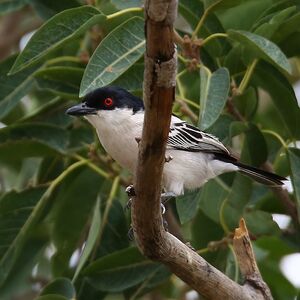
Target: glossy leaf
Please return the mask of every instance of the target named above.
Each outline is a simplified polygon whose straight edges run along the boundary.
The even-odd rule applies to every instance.
[[[28,221],[33,210],[45,191],[45,187],[41,187],[37,188],[31,188],[18,193],[13,191],[3,195],[0,199],[0,239],[1,243],[0,252],[0,285],[1,287],[9,275],[11,270],[20,254],[24,241],[22,238],[24,234],[24,225]]]
[[[103,39],[92,56],[86,69],[81,83],[80,92],[80,98],[97,87],[101,87],[109,84],[116,79],[122,74],[140,58],[144,52],[145,48],[144,32],[143,28],[144,24],[144,20],[138,17],[133,17],[119,26]]]
[[[300,219],[300,213],[299,215],[300,209],[300,150],[296,148],[289,148],[287,152],[290,164],[291,176],[295,194],[297,202],[297,206],[299,221]]]
[[[0,98],[0,119],[3,119],[19,102],[22,98],[24,96],[29,92],[33,85],[33,80],[32,73],[38,68],[36,67],[30,68],[27,70],[11,76],[8,76],[7,74],[11,67],[17,55],[13,55],[0,63],[0,91],[1,89]]]
[[[12,74],[17,72],[43,59],[48,54],[54,50],[66,44],[77,37],[94,24],[104,21],[107,18],[102,13],[95,8],[87,6],[75,8],[66,10],[56,15],[43,25],[32,37],[24,49],[17,58],[10,72]]]
[[[54,94],[67,97],[78,98],[79,88],[80,84],[83,74],[84,70],[80,68],[70,67],[61,67],[53,67],[40,70],[35,73],[35,78],[38,84],[39,88],[48,90],[53,92]]]
[[[275,66],[289,73],[291,72],[291,67],[288,60],[284,54],[277,45],[261,36],[246,31],[230,30],[229,29],[228,34],[230,38],[240,43],[253,55],[257,58],[261,58],[267,60]]]
[[[208,69],[200,68],[200,105],[201,109],[200,114],[200,121],[199,125],[200,129],[204,130],[212,125],[218,118],[222,112],[226,102],[228,96],[230,85],[230,79],[228,70],[224,68],[219,69],[212,74]]]
[[[141,0],[111,0],[112,4],[113,4],[117,7],[116,8],[121,10],[124,9],[132,7],[141,7],[143,5],[143,1]]]
[[[272,16],[268,22],[265,22],[255,29],[255,34],[257,34],[266,38],[271,39],[274,34],[275,33],[276,33],[284,21],[296,10],[296,6],[292,6],[287,8]]]
[[[0,2],[0,15],[3,15],[19,9],[26,5],[30,0],[5,0]]]
[[[69,268],[69,260],[76,249],[80,248],[84,240],[86,226],[95,206],[97,196],[102,178],[96,173],[90,169],[85,168],[83,169],[79,169],[71,174],[64,180],[55,200],[56,205],[53,208],[53,217],[55,220],[51,233],[53,242],[57,250],[51,260],[53,273],[57,276],[64,276]],[[66,220],[65,213],[68,210],[68,217]]]
[[[255,75],[253,78],[254,83],[258,86],[267,91],[271,96],[274,104],[277,110],[281,117],[283,124],[282,128],[289,137],[293,137],[300,138],[300,112],[294,90],[291,85],[285,77],[277,70],[269,64],[265,63],[260,63],[256,68]],[[266,77],[269,80],[265,80]]]
[[[152,273],[160,268],[160,265],[147,260],[142,256],[137,248],[127,248],[127,249],[119,251],[103,257],[94,262],[85,269],[84,273],[88,278],[89,282],[96,288],[103,291],[114,292],[120,292],[138,284],[147,278]]]
[[[100,197],[98,196],[94,209],[93,217],[92,218],[88,236],[83,250],[80,257],[75,273],[72,280],[74,283],[77,278],[84,265],[92,252],[93,248],[94,248],[101,229],[101,222],[100,201]]]
[[[11,153],[15,153],[13,157],[15,159],[26,157],[39,156],[43,156],[51,154],[64,153],[66,149],[68,141],[68,133],[64,130],[55,126],[38,123],[30,123],[26,124],[18,124],[0,129],[0,154],[1,160],[3,160],[11,157]]]
[[[40,296],[52,295],[65,297],[67,299],[71,300],[75,298],[76,292],[74,287],[71,281],[67,278],[57,278],[45,286],[40,294]]]
[[[177,213],[178,213],[181,224],[183,224],[193,219],[197,213],[199,198],[199,193],[198,191],[190,193],[186,193],[186,195],[182,196],[176,198],[176,203]]]

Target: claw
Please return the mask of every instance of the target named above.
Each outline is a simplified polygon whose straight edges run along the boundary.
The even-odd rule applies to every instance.
[[[129,230],[127,234],[128,238],[130,241],[134,241],[134,231],[132,225],[131,227],[130,225]]]
[[[128,197],[132,197],[136,196],[135,190],[133,185],[128,185],[130,186],[126,187],[125,192],[127,193]]]
[[[169,162],[174,158],[170,155],[166,156],[165,157],[165,162]]]

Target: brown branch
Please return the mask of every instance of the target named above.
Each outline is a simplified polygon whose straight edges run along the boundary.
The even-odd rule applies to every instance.
[[[236,228],[235,233],[233,240],[233,246],[239,265],[242,274],[245,279],[246,283],[260,290],[264,296],[264,299],[273,299],[270,291],[268,287],[262,278],[258,268],[248,232],[244,219],[242,218],[240,221],[239,228]]]
[[[192,288],[209,299],[239,299],[243,300],[254,299],[264,299],[264,295],[257,288],[247,284],[242,286],[233,281],[221,272],[209,264],[200,256],[174,236],[164,230],[161,213],[160,204],[161,185],[163,164],[165,163],[165,153],[166,143],[169,131],[172,104],[174,100],[176,67],[176,52],[173,40],[173,25],[177,9],[177,0],[148,0],[145,4],[145,23],[146,43],[145,66],[144,89],[145,115],[142,139],[139,145],[139,156],[135,181],[135,188],[136,196],[132,204],[132,223],[136,241],[141,251],[150,258],[161,262],[167,266],[171,271],[188,284]]]

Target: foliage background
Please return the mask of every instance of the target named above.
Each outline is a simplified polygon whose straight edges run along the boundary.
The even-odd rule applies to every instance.
[[[64,111],[79,100],[78,95],[107,84],[119,85],[138,95],[142,94],[144,40],[141,1],[104,0],[90,1],[62,0],[58,1],[22,0],[0,1],[1,26],[0,65],[0,181],[1,187],[0,210],[0,299],[73,299],[129,299],[144,298],[184,299],[189,289],[162,266],[143,258],[127,237],[131,216],[122,208],[127,200],[123,188],[133,181],[131,176],[112,161],[99,144],[93,130],[84,120],[70,118]],[[168,211],[174,215],[182,235],[210,262],[238,282],[242,282],[231,244],[232,233],[242,215],[245,219],[250,230],[258,263],[264,279],[270,287],[275,299],[295,299],[299,292],[282,274],[278,264],[285,255],[299,252],[299,219],[297,215],[300,203],[300,151],[297,147],[300,135],[300,116],[299,107],[291,84],[299,79],[300,29],[300,5],[298,1],[254,0],[179,0],[177,27],[179,57],[175,114],[217,136],[246,162],[259,166],[271,168],[281,175],[290,176],[293,187],[290,194],[275,192],[238,174],[227,174],[209,182],[201,190],[190,193],[169,204]],[[272,218],[273,213],[290,215],[289,225],[281,230]],[[23,52],[18,55],[19,41],[24,34],[36,30]],[[185,34],[203,39],[191,44],[189,38],[182,39]]]

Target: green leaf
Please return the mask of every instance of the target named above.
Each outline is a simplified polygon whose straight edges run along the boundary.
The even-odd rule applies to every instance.
[[[254,54],[256,58],[261,58],[267,60],[275,66],[291,74],[291,67],[288,60],[284,54],[277,45],[261,36],[246,31],[230,30],[229,29],[228,34],[230,38],[240,43],[245,47],[248,52],[250,51],[253,56]]]
[[[66,131],[58,127],[41,123],[29,123],[27,124],[19,124],[13,125],[0,129],[0,156],[1,160],[10,159],[12,153],[14,153],[13,158],[15,159],[27,157],[51,155],[58,153],[65,153],[69,137]]]
[[[42,60],[48,54],[54,50],[68,43],[81,34],[87,29],[96,23],[103,22],[107,17],[95,8],[88,6],[82,6],[84,7],[75,8],[66,10],[56,15],[44,24],[33,36],[28,43],[25,48],[17,58],[10,72],[10,74],[16,73],[25,68],[30,66],[35,63]]]
[[[61,11],[72,8],[80,6],[80,3],[76,0],[65,0],[61,1],[45,0],[42,1],[38,0],[28,0],[30,1],[30,3],[37,12],[42,18],[46,19],[50,18],[55,15]]]
[[[19,9],[26,5],[30,0],[4,0],[0,2],[0,15],[4,15]]]
[[[70,300],[75,298],[76,292],[74,287],[71,281],[67,278],[56,278],[51,282],[44,287],[40,294],[40,296],[44,296],[49,295],[47,296],[53,295],[58,296],[62,296]]]
[[[140,283],[148,277],[152,273],[160,268],[160,265],[151,261],[147,260],[142,256],[137,248],[131,247],[108,255],[97,260],[90,265],[85,269],[84,274],[88,277],[88,281],[96,288],[103,291],[114,292],[120,292],[125,290]]]
[[[230,78],[228,70],[225,68],[221,68],[216,71],[212,73],[206,68],[200,68],[200,105],[201,109],[200,114],[200,121],[199,125],[200,129],[204,130],[212,125],[218,118],[222,112],[226,102],[228,96],[230,85]]]
[[[152,272],[143,282],[136,286],[126,291],[125,290],[124,296],[125,294],[126,299],[136,299],[153,290],[159,285],[163,284],[168,278],[170,278],[171,273],[166,267],[162,266],[161,266],[156,270]]]
[[[254,33],[269,39],[271,39],[274,34],[275,33],[276,33],[284,21],[296,10],[296,6],[292,6],[280,11],[272,17],[269,21],[262,24],[258,27],[255,29]]]
[[[93,54],[87,66],[81,83],[80,92],[80,98],[96,88],[108,85],[116,79],[122,74],[140,58],[144,52],[145,48],[145,43],[143,27],[144,23],[143,19],[137,17],[133,17],[119,26],[104,38]]]
[[[209,9],[210,11],[211,12],[215,10],[222,9],[227,9],[237,5],[240,4],[241,0],[203,0],[205,9]]]
[[[111,83],[111,85],[118,86],[119,86],[128,90],[132,92],[141,91],[142,91],[143,83],[144,69],[144,65],[141,63],[137,63],[132,66],[125,72],[119,77]]]
[[[251,211],[245,212],[244,217],[248,228],[249,228],[250,232],[256,236],[267,235],[278,235],[280,234],[280,230],[277,223],[274,221],[271,214],[263,211],[258,210],[255,210]]]
[[[141,7],[143,5],[143,1],[141,0],[111,0],[112,4],[115,5],[116,8],[120,10],[126,9],[132,7]]]
[[[293,89],[291,85],[285,77],[276,69],[272,66],[266,63],[260,62],[256,67],[255,74],[253,77],[253,82],[258,86],[267,91],[271,96],[274,104],[283,121],[283,125],[281,129],[286,136],[287,133],[290,138],[300,138],[300,111],[298,106],[296,97]]]
[[[73,98],[78,99],[79,88],[80,84],[84,71],[82,68],[70,67],[61,67],[54,67],[38,70],[34,75],[39,87],[39,88],[47,90],[52,92],[57,95],[65,97]]]
[[[300,149],[294,148],[288,148],[287,152],[290,164],[291,176],[292,181],[296,198],[297,204],[298,215],[299,221],[300,219]]]
[[[6,116],[19,102],[28,92],[32,88],[33,84],[33,79],[32,74],[38,67],[34,67],[27,70],[11,76],[6,76],[11,67],[17,55],[13,55],[0,63],[0,91],[1,89],[0,98],[0,119]]]
[[[36,298],[34,299],[36,300],[69,300],[69,299],[63,296],[57,295],[42,295],[44,296],[40,296]]]
[[[94,211],[88,236],[86,241],[85,246],[82,252],[74,275],[72,281],[75,282],[81,270],[86,262],[92,251],[94,247],[100,232],[101,228],[101,222],[100,201],[100,197],[98,196],[95,206]]]
[[[194,218],[194,217],[197,213],[199,198],[199,193],[198,191],[196,192],[188,193],[183,196],[177,197],[176,200],[176,206],[179,217],[181,224],[183,224],[189,221]]]
[[[69,269],[69,261],[73,253],[80,245],[80,240],[82,244],[85,236],[85,229],[96,202],[98,192],[101,185],[101,179],[98,174],[88,168],[83,169],[79,169],[71,174],[64,180],[56,198],[55,199],[55,205],[53,208],[53,218],[55,221],[51,232],[52,240],[57,250],[51,260],[53,273],[57,276],[65,276],[65,275]],[[66,218],[65,212],[68,212],[68,218]]]
[[[39,187],[37,188],[30,188],[18,193],[13,191],[3,195],[0,199],[0,271],[0,285],[1,287],[9,275],[11,270],[20,254],[20,251],[23,244],[22,239],[22,232],[24,225],[28,220],[34,208],[45,191],[45,187]]]

